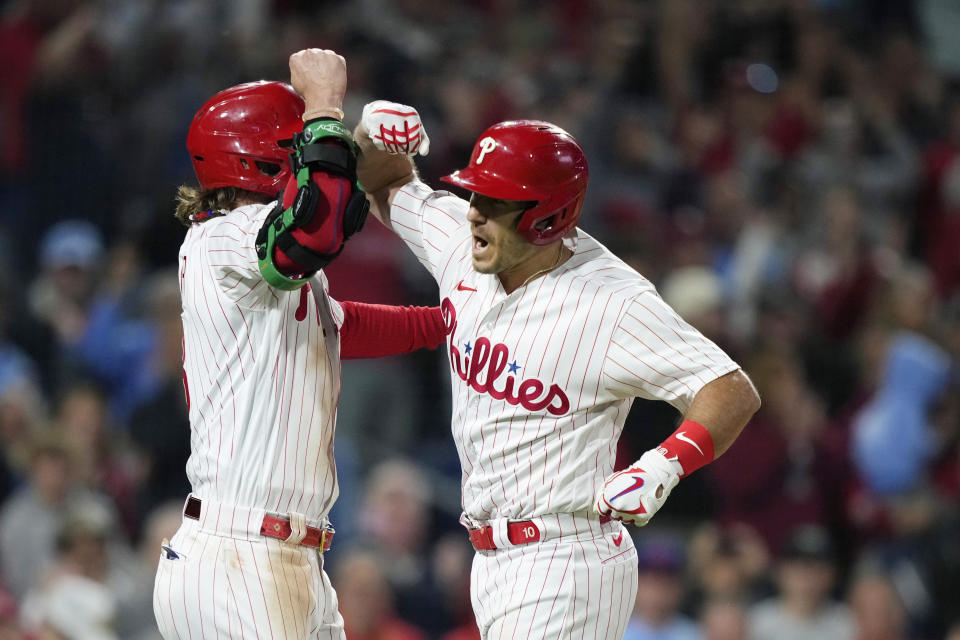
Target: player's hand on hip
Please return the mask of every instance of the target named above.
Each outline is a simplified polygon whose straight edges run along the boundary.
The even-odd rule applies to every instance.
[[[624,470],[615,473],[608,477],[598,493],[595,507],[599,513],[638,526],[645,526],[655,513],[662,507],[672,490],[679,482],[681,470],[678,463],[667,459],[664,455],[654,448],[645,452],[640,459]]]
[[[289,57],[291,85],[304,99],[306,106],[305,113],[324,109],[341,110],[347,83],[346,66],[345,59],[333,51],[315,48],[300,50]]]
[[[366,104],[362,112],[361,125],[367,131],[372,142],[377,149],[391,154],[412,156],[418,153],[424,156],[428,155],[430,142],[416,108],[383,100],[379,100]]]

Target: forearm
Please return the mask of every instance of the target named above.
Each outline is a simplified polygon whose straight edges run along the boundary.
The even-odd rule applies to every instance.
[[[389,226],[389,208],[395,194],[400,188],[417,177],[416,168],[411,158],[401,154],[392,154],[377,149],[362,123],[354,129],[354,139],[360,149],[357,166],[358,180],[366,192],[371,206],[371,211],[384,225]]]
[[[341,357],[345,359],[379,357],[407,353],[422,348],[434,349],[444,341],[446,331],[439,307],[407,307],[367,304],[347,301],[340,303],[344,311],[344,322],[341,328]]]

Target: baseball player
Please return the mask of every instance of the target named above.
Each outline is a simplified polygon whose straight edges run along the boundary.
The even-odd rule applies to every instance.
[[[338,493],[332,441],[340,384],[339,356],[360,357],[406,352],[421,346],[439,346],[446,331],[438,309],[416,309],[342,303],[329,299],[322,268],[341,251],[345,240],[362,225],[368,206],[356,183],[355,146],[340,121],[346,75],[344,59],[329,50],[309,49],[290,56],[291,86],[280,82],[251,82],[219,92],[200,109],[193,121],[186,141],[201,188],[180,187],[177,217],[189,228],[179,254],[184,336],[184,380],[191,426],[191,453],[186,470],[193,489],[185,504],[182,526],[163,547],[155,581],[154,612],[164,638],[343,638],[343,622],[322,561],[334,533],[326,517]]]
[[[645,279],[576,226],[588,182],[587,162],[579,145],[566,131],[543,121],[502,122],[484,131],[474,146],[468,166],[442,179],[472,192],[469,201],[432,189],[419,180],[411,156],[428,151],[429,140],[415,109],[379,100],[366,106],[354,136],[362,149],[357,172],[376,216],[398,234],[438,282],[446,329],[453,397],[452,429],[462,466],[462,521],[476,550],[471,579],[472,604],[483,638],[622,638],[638,582],[636,552],[620,521],[642,526],[658,511],[677,482],[727,449],[760,404],[751,382],[725,353],[680,318]],[[677,432],[623,471],[612,473],[617,442],[634,396],[668,401],[684,414]]]

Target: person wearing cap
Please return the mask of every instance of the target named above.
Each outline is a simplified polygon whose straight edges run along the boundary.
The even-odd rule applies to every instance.
[[[854,627],[849,608],[831,598],[835,580],[834,553],[833,546],[826,531],[819,526],[807,525],[795,530],[781,551],[775,570],[778,595],[755,605],[750,614],[751,637],[755,640],[850,640],[854,639]]]
[[[40,276],[29,286],[28,301],[31,312],[54,329],[56,335],[61,343],[70,344],[79,339],[86,325],[88,310],[95,289],[97,272],[104,250],[102,237],[98,229],[90,222],[79,220],[66,220],[51,227],[42,238],[39,254]]]

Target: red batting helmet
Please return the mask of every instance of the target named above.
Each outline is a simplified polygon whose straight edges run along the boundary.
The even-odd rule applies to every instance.
[[[561,128],[547,122],[523,120],[498,123],[483,132],[474,147],[468,166],[440,179],[491,198],[521,201],[536,201],[535,205],[525,211],[519,220],[517,231],[534,245],[547,245],[561,238],[576,225],[583,203],[589,177],[586,159],[582,149],[573,137]]]
[[[201,107],[193,119],[187,138],[187,145],[200,186],[206,189],[232,186],[272,196],[276,196],[290,178],[289,155],[292,150],[279,146],[278,141],[289,139],[302,130],[303,99],[286,83],[270,81],[259,81],[238,85],[217,93]]]

